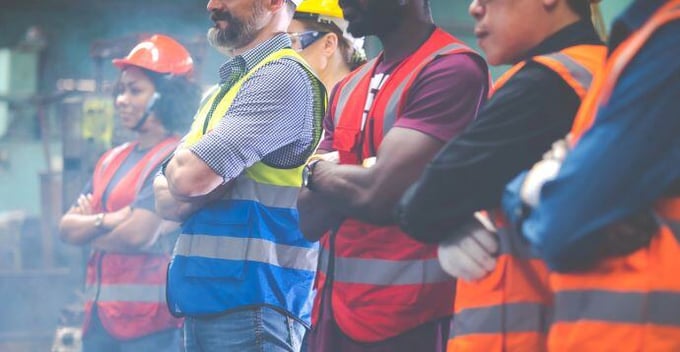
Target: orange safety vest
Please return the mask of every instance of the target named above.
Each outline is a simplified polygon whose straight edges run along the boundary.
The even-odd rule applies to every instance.
[[[661,226],[648,245],[627,256],[606,258],[589,271],[569,274],[551,273],[550,283],[555,294],[555,318],[549,334],[548,344],[550,352],[573,351],[680,351],[680,197],[658,199],[654,207]],[[606,104],[620,75],[647,41],[659,28],[672,21],[680,20],[680,0],[672,0],[663,6],[637,31],[616,48],[608,60],[604,70],[596,79],[592,89],[582,106],[572,129],[571,142],[575,145],[583,134],[593,126],[599,107]]]
[[[87,333],[93,307],[96,303],[98,316],[103,326],[111,336],[121,340],[128,340],[148,335],[152,333],[181,326],[182,320],[172,317],[165,304],[165,284],[167,267],[170,257],[168,253],[160,251],[136,254],[93,251],[87,265],[86,276],[86,291],[87,299],[85,309],[84,333]],[[151,149],[116,185],[109,193],[106,200],[102,200],[103,193],[121,164],[136,147],[137,143],[127,143],[111,150],[102,156],[96,166],[93,178],[93,204],[97,211],[116,211],[132,203],[148,177],[176,147],[178,142],[178,137],[169,137]]]
[[[335,232],[325,235],[321,240],[320,262],[315,286],[319,290],[314,303],[313,324],[317,321],[323,289],[329,289],[335,321],[345,334],[355,340],[363,342],[377,342],[400,334],[425,323],[454,314],[452,298],[455,292],[455,281],[442,270],[438,262],[436,246],[422,244],[412,239],[396,226],[377,226],[348,218]],[[340,83],[330,108],[335,123],[333,147],[340,153],[340,164],[361,164],[362,159],[374,156],[382,140],[399,116],[413,83],[424,68],[437,57],[456,54],[479,55],[442,29],[436,29],[427,41],[394,69],[376,94],[363,131],[362,118],[371,79],[379,58],[367,63]]]
[[[458,281],[454,318],[447,347],[448,351],[526,351],[537,352],[546,350],[546,334],[551,321],[552,295],[549,289],[549,276],[547,267],[532,251],[528,244],[507,223],[501,211],[496,210],[489,213],[498,231],[500,250],[496,268],[489,275],[475,282]],[[579,98],[583,99],[591,83],[594,73],[600,69],[605,60],[606,50],[605,45],[576,45],[555,53],[533,57],[530,61],[537,62],[556,72],[575,91]],[[496,82],[497,91],[528,62],[524,61],[515,65]]]

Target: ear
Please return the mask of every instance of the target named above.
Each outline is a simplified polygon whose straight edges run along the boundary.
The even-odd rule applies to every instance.
[[[288,0],[265,0],[265,1],[269,6],[271,10],[272,11],[276,11],[280,9],[281,8],[286,6],[286,1]]]
[[[558,4],[558,3],[562,1],[566,2],[566,0],[542,0],[543,4],[546,8],[551,9],[555,8]]]
[[[323,42],[323,50],[324,54],[328,57],[332,56],[334,52],[338,49],[339,44],[338,43],[339,39],[336,33],[332,32],[328,33],[322,38]]]

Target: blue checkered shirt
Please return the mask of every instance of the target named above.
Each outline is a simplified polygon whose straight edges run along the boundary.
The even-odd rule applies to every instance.
[[[247,168],[260,161],[274,167],[283,168],[296,167],[305,163],[310,154],[314,138],[315,95],[319,91],[314,89],[311,77],[300,64],[288,59],[281,59],[263,66],[245,82],[237,94],[232,105],[218,125],[190,149],[218,174],[229,180],[237,177]],[[234,84],[233,76],[241,77],[271,53],[291,45],[290,39],[282,33],[224,63],[219,70],[221,84]]]

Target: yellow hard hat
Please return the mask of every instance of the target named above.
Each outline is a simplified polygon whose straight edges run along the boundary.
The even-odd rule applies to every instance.
[[[344,18],[342,10],[339,5],[337,0],[303,0],[303,2],[297,7],[296,12],[306,13],[343,19]]]

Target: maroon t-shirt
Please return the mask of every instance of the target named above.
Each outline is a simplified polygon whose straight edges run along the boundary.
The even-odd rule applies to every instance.
[[[488,95],[488,77],[486,65],[479,57],[465,54],[443,56],[433,61],[424,68],[416,79],[408,94],[406,103],[393,127],[413,129],[431,136],[445,143],[463,131],[476,116],[480,107]],[[310,352],[403,352],[407,351],[440,352],[445,351],[448,335],[450,318],[442,319],[424,324],[385,341],[368,344],[354,341],[343,333],[334,321],[328,292],[319,292],[323,297],[319,319],[308,337],[308,347]],[[325,135],[319,148],[323,150],[332,151],[334,125],[332,117],[328,112],[324,119]],[[380,63],[376,69],[376,74],[388,72],[396,67],[397,63]],[[334,88],[331,98],[337,93]]]
[[[395,122],[394,127],[406,128],[416,130],[431,136],[445,143],[458,134],[475,118],[480,107],[487,97],[488,87],[488,79],[486,66],[478,57],[465,54],[443,56],[434,60],[426,66],[416,78],[407,96],[407,100],[404,107]],[[332,151],[334,125],[332,116],[327,112],[324,121],[325,135],[318,149]],[[376,68],[375,74],[389,72],[400,63],[389,63],[380,62]],[[336,93],[335,87],[330,97],[332,101]]]

